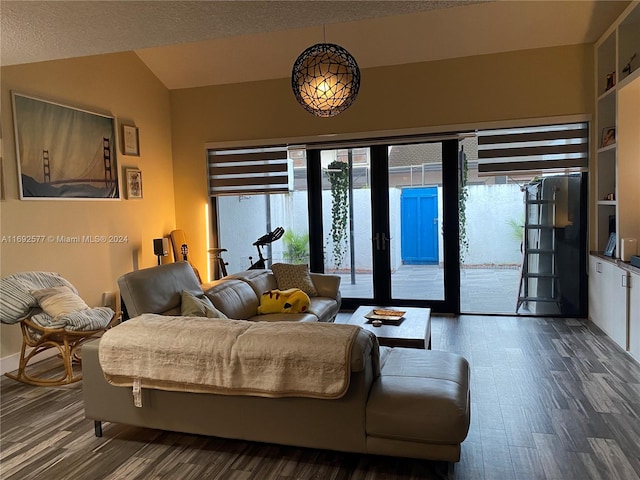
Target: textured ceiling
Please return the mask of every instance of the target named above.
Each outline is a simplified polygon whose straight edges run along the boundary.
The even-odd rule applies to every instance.
[[[474,3],[482,0],[424,1],[253,1],[242,0],[228,1],[23,1],[1,0],[0,13],[2,20],[2,48],[0,53],[2,65],[7,65],[114,52],[260,33],[409,13]]]
[[[554,0],[438,1],[246,1],[19,1],[1,0],[0,5],[0,62],[2,66],[133,50],[167,87],[171,89],[288,77],[295,57],[307,47],[324,40],[342,45],[353,54],[362,68],[426,61],[523,49],[594,42],[626,7],[629,1],[589,0],[565,1]]]

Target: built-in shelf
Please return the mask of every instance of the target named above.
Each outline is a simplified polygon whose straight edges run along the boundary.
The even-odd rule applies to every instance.
[[[616,21],[595,44],[596,77],[595,81],[597,94],[594,139],[597,145],[593,173],[595,177],[595,189],[591,200],[596,207],[595,220],[595,239],[592,249],[603,253],[612,231],[616,231],[617,243],[615,251],[619,256],[621,238],[640,238],[640,219],[637,213],[637,206],[640,201],[636,173],[640,167],[640,142],[637,138],[640,130],[640,100],[634,98],[640,96],[640,30],[640,1],[634,0]],[[615,129],[615,143],[603,147],[603,135],[611,128]],[[630,69],[623,71],[630,62]]]

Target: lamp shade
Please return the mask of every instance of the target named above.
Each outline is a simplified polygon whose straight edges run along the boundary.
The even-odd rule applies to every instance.
[[[354,101],[358,93],[360,82],[360,73],[359,68],[353,56],[345,49],[335,44],[321,43],[309,47],[298,57],[293,66],[291,82],[294,94],[298,102],[309,112],[320,117],[329,117],[337,115],[349,107]]]

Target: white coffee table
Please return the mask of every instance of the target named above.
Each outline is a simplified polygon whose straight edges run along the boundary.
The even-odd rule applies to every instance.
[[[336,323],[341,323],[353,325],[357,325],[374,333],[382,346],[414,348],[421,349],[431,349],[430,308],[406,307],[386,307],[360,306],[348,319],[344,320],[336,319]],[[381,309],[400,310],[406,312],[402,321],[399,325],[385,324],[377,327],[367,321],[370,321],[364,317],[374,309]]]

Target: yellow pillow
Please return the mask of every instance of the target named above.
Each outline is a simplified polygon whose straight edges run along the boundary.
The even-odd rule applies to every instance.
[[[283,313],[304,313],[308,311],[310,303],[309,295],[297,288],[293,288],[284,291],[278,290],[269,290],[261,295],[260,304],[257,310],[258,314]]]

